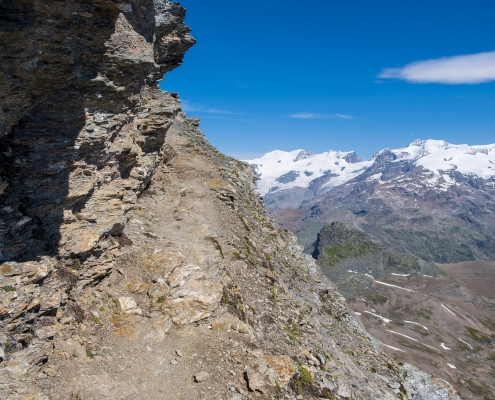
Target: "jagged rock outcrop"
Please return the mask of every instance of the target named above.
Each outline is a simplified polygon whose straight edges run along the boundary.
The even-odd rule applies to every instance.
[[[294,236],[276,226],[253,189],[254,172],[248,165],[225,156],[212,147],[197,128],[199,120],[188,120],[181,111],[177,95],[161,92],[155,85],[165,72],[180,64],[184,53],[194,42],[183,21],[184,9],[168,0],[29,1],[7,1],[0,4],[2,51],[0,57],[2,95],[0,240],[2,245],[0,305],[0,396],[9,399],[97,399],[162,398],[192,399],[305,397],[454,399],[458,397],[448,384],[388,358],[355,319],[346,303],[309,257],[302,254]]]
[[[148,183],[162,155],[165,134],[170,124],[170,118],[179,112],[179,102],[172,96],[166,96],[154,87],[165,73],[179,65],[186,50],[194,43],[187,26],[182,23],[184,9],[168,1],[138,1],[120,2],[108,0],[83,2],[75,1],[3,1],[0,11],[2,17],[0,66],[2,74],[0,85],[2,115],[0,169],[2,191],[0,259],[20,261],[43,255],[79,257],[92,250],[106,234],[118,235],[123,228],[127,212],[132,209],[138,195]]]

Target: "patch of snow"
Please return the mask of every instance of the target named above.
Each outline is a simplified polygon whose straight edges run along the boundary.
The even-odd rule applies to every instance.
[[[391,275],[398,276],[406,277],[411,275],[409,274],[405,274],[391,273]]]
[[[381,179],[382,173],[378,173],[373,175],[366,179],[369,181],[378,180],[380,180]]]
[[[457,368],[453,365],[449,363],[447,363],[448,366],[453,369],[455,369]]]
[[[387,283],[379,281],[374,279],[374,280],[376,283],[388,286],[393,287],[404,290],[411,292],[418,293],[420,292],[413,290],[405,288],[395,285],[394,285]]]
[[[445,345],[444,343],[440,343],[440,346],[445,350],[450,350],[452,349],[446,346]]]
[[[359,316],[362,315],[360,312],[356,312],[356,310],[354,313]]]
[[[426,330],[428,331],[428,328],[425,326],[419,323],[411,321],[405,321],[405,320],[402,322],[406,323],[418,325],[422,327]]]
[[[444,305],[441,303],[439,304],[444,308],[450,313],[455,316],[457,315],[449,309]]]
[[[431,346],[424,343],[421,343],[422,345],[430,348],[437,351],[441,351],[440,350],[436,348]]]
[[[469,349],[473,349],[473,348],[470,344],[463,340],[459,338],[457,339],[471,348]]]
[[[384,346],[385,346],[394,350],[398,351],[403,352],[405,353],[406,352],[402,350],[392,346],[382,343],[383,345]]]
[[[419,343],[419,341],[418,340],[404,334],[394,331],[386,329],[385,329],[386,331],[402,336]]]
[[[386,318],[381,316],[381,315],[376,314],[368,311],[364,311],[364,312],[372,315],[382,320],[386,323],[390,323],[392,320]]]
[[[288,152],[277,150],[267,153],[259,158],[245,161],[252,165],[256,165],[256,172],[261,179],[257,184],[257,188],[261,195],[266,195],[274,186],[280,187],[274,191],[288,189],[295,187],[307,188],[314,179],[327,175],[333,175],[325,187],[334,187],[345,183],[361,173],[373,164],[373,160],[350,163],[346,160],[346,156],[353,152],[343,152],[330,150],[321,154],[313,154],[307,151],[301,149]],[[292,171],[299,173],[293,181],[285,183],[275,181],[280,177]],[[308,163],[308,158],[312,161]]]
[[[435,348],[426,344],[419,342],[418,340],[404,334],[394,331],[386,329],[385,330],[387,331],[404,337],[416,342],[420,343],[420,344],[438,351],[439,350]]]

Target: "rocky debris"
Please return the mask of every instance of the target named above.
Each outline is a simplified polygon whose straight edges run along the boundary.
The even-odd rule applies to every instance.
[[[174,323],[181,325],[195,322],[210,316],[217,308],[221,299],[222,293],[222,288],[221,284],[208,279],[204,271],[199,266],[190,265],[182,267],[177,267],[168,278],[167,281],[171,289],[161,307],[162,312],[170,315]]]
[[[241,333],[248,334],[254,338],[254,331],[250,326],[233,315],[227,312],[227,313],[221,315],[213,321],[212,326],[211,324],[213,330],[219,329],[228,332],[232,331],[231,330],[240,332]]]
[[[139,308],[138,308],[136,303],[134,299],[130,297],[119,297],[118,300],[119,305],[122,311],[127,314],[137,314],[141,315],[143,311]]]
[[[256,391],[266,394],[270,389],[270,383],[267,378],[259,372],[255,372],[252,370],[246,372],[246,378],[248,382],[248,386],[251,391]]]
[[[295,374],[295,368],[294,361],[289,357],[284,355],[274,356],[269,355],[265,355],[264,358],[266,363],[268,367],[275,371],[277,377],[275,381],[279,383],[279,385],[284,386],[288,384],[290,380]]]

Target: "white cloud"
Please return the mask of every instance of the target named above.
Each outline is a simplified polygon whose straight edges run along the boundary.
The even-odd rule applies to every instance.
[[[303,119],[323,119],[328,118],[333,119],[337,118],[338,119],[353,119],[354,117],[350,115],[344,114],[329,114],[309,113],[294,113],[289,116],[290,118]]]
[[[183,111],[188,112],[197,112],[206,113],[219,114],[240,115],[244,115],[244,113],[235,112],[222,109],[214,108],[212,108],[208,106],[200,104],[193,104],[186,100],[185,100],[181,102],[181,103]]]
[[[391,68],[383,69],[378,76],[380,78],[387,78],[400,79],[412,83],[430,83],[453,84],[477,84],[487,82],[495,81],[495,51],[464,55],[419,61],[411,63],[401,68]]]

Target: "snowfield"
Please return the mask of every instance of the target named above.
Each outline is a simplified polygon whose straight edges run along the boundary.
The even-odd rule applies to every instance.
[[[456,145],[439,140],[416,140],[406,147],[392,150],[385,149],[377,153],[368,161],[361,161],[354,152],[346,152],[330,150],[321,154],[315,154],[306,150],[296,150],[289,152],[278,150],[267,153],[259,158],[245,161],[252,165],[260,178],[258,185],[258,190],[263,197],[268,193],[297,187],[302,188],[307,188],[313,183],[318,183],[314,180],[322,177],[328,181],[321,186],[326,190],[344,184],[363,173],[372,166],[380,155],[392,153],[394,158],[391,162],[400,162],[407,161],[412,162],[414,166],[420,166],[432,172],[433,176],[423,181],[425,185],[444,191],[456,182],[449,176],[449,172],[456,171],[464,175],[487,179],[495,177],[495,144],[471,146],[466,144]],[[367,180],[381,180],[381,172],[368,176]]]

